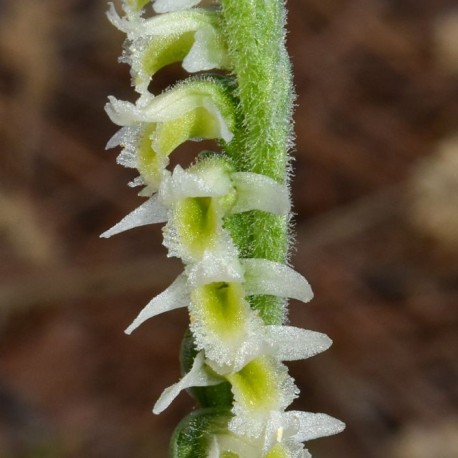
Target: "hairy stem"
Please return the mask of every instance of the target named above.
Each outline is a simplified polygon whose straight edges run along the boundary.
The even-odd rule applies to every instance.
[[[262,174],[270,177],[282,184],[287,184],[288,149],[291,136],[291,116],[293,100],[293,94],[289,59],[285,49],[284,31],[285,9],[283,1],[274,1],[254,0],[250,1],[222,0],[225,33],[234,74],[237,80],[240,116],[239,128],[235,131],[233,141],[225,147],[238,170]],[[233,216],[226,223],[243,257],[252,258],[263,258],[279,262],[286,262],[288,247],[288,217],[278,216],[258,210]],[[258,309],[265,322],[269,324],[276,324],[282,322],[284,311],[283,301],[273,297],[259,296],[249,299],[254,309]]]

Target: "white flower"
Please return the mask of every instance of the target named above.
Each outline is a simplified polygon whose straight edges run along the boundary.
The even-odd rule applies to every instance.
[[[312,438],[304,435],[310,416],[288,413],[279,417],[275,412],[283,412],[296,396],[298,392],[293,380],[288,374],[287,368],[279,361],[308,358],[326,350],[332,343],[325,334],[286,326],[266,326],[257,343],[261,354],[240,368],[234,368],[225,374],[217,371],[218,366],[211,358],[212,352],[205,349],[205,362],[203,358],[204,352],[200,352],[193,364],[191,371],[183,377],[181,381],[166,389],[157,404],[164,410],[183,389],[194,386],[207,386],[223,382],[226,378],[231,384],[235,400],[233,410],[234,416],[229,424],[229,430],[236,434],[253,439],[257,439],[264,435],[264,448],[271,445],[271,430],[280,428],[277,424],[280,419],[286,424],[300,442]],[[312,436],[319,431],[328,431],[319,425],[309,431]],[[240,348],[251,349],[243,344],[234,351],[238,352]],[[210,367],[214,375],[208,376]],[[302,423],[296,425],[298,418]],[[294,431],[293,426],[299,428]]]
[[[275,456],[284,456],[290,458],[311,458],[310,454],[304,447],[303,443],[320,437],[337,434],[345,428],[345,424],[338,420],[325,414],[296,411],[271,411],[266,422],[262,433],[259,437],[251,438],[244,434],[217,434],[213,436],[209,451],[208,458],[219,458],[224,451],[237,453],[244,458],[267,458]]]
[[[172,174],[164,169],[157,194],[133,211],[111,229],[105,232],[100,236],[106,238],[132,228],[152,224],[167,222],[172,218],[176,220],[179,216],[171,216],[171,211],[179,202],[192,197],[207,197],[219,199],[217,215],[221,227],[223,216],[251,210],[261,210],[276,214],[283,215],[287,214],[290,205],[288,191],[286,187],[265,176],[251,173],[232,173],[224,160],[216,156],[202,161],[188,169],[184,170],[180,165],[176,166]],[[125,148],[117,160],[127,167],[135,167],[135,156],[127,148],[128,142],[124,141]],[[255,275],[256,269],[261,269],[259,278],[266,278],[265,283],[270,283],[271,278],[264,276],[269,272],[262,266],[268,266],[270,262],[261,260],[250,269],[250,261],[245,267]],[[236,250],[228,236],[220,234],[225,240],[222,253],[229,257],[233,256]],[[118,133],[113,142],[108,146],[122,142],[122,135]],[[277,272],[271,272],[273,276],[280,275],[280,270],[285,274],[289,268],[281,269]]]
[[[156,192],[167,173],[168,157],[175,148],[187,140],[218,139],[230,142],[233,136],[232,131],[235,121],[235,108],[225,85],[210,79],[194,79],[181,84],[157,97],[146,95],[135,104],[110,97],[106,110],[112,121],[122,127],[107,144],[107,149],[120,145],[124,148],[118,158],[118,162],[128,167],[137,168],[141,175],[141,182],[147,185],[146,196]]]
[[[139,15],[131,14],[124,18],[119,17],[112,3],[107,14],[110,21],[119,29],[127,34],[128,40],[125,47],[125,51],[121,60],[131,66],[131,73],[136,91],[142,94],[146,93],[152,76],[163,67],[172,63],[182,61],[184,69],[191,73],[213,69],[227,69],[229,65],[228,55],[220,26],[221,19],[219,12],[205,9],[198,9],[168,13],[145,19]]]
[[[342,431],[345,427],[344,423],[328,415],[321,413],[314,413],[298,411],[278,412],[273,411],[271,414],[265,429],[264,436],[263,450],[265,454],[277,443],[284,444],[285,448],[292,453],[292,458],[300,457],[304,456],[302,443],[321,437],[333,435]]]
[[[250,118],[245,116],[243,86],[238,93],[234,77],[217,76],[193,77],[155,97],[147,89],[153,75],[164,66],[179,61],[188,72],[216,69],[232,70],[226,40],[229,27],[225,26],[228,8],[194,8],[200,0],[120,0],[124,15],[120,17],[112,3],[107,14],[111,22],[127,35],[122,60],[130,65],[133,86],[140,95],[135,104],[109,97],[106,110],[111,120],[121,128],[108,143],[107,148],[122,146],[117,163],[139,170],[139,175],[128,186],[145,186],[139,194],[149,199],[101,236],[107,238],[126,230],[150,224],[164,223],[164,244],[168,249],[168,256],[181,257],[185,269],[168,288],[149,302],[124,332],[129,334],[148,319],[174,309],[188,308],[193,347],[197,353],[188,372],[177,382],[164,390],[152,411],[157,414],[166,409],[182,390],[192,387],[205,387],[230,382],[234,403],[221,409],[204,411],[201,418],[213,420],[215,424],[190,423],[188,433],[201,435],[199,447],[208,447],[206,457],[237,456],[241,458],[311,458],[302,442],[339,432],[345,427],[343,423],[326,415],[286,410],[299,393],[283,362],[308,358],[326,350],[333,343],[325,334],[283,325],[266,325],[256,308],[256,296],[274,296],[286,302],[290,297],[307,303],[314,294],[306,279],[287,265],[266,259],[241,258],[241,253],[248,253],[241,227],[256,213],[245,218],[233,215],[254,210],[280,216],[269,220],[286,228],[290,212],[290,199],[288,186],[261,174],[237,171],[243,160],[233,154],[234,163],[225,155],[244,142],[238,129],[250,128]],[[189,168],[176,167],[172,172],[167,169],[171,152],[187,140],[199,141],[204,139],[216,139],[226,152],[221,154],[206,152]],[[157,14],[145,17],[149,2]],[[276,66],[287,72],[287,61],[283,52],[284,62]],[[271,136],[254,141],[270,143]],[[284,74],[279,78],[288,82],[290,74]],[[236,244],[241,238],[244,242],[240,251]],[[277,244],[283,242],[276,239],[268,241]],[[268,122],[278,122],[273,115]],[[230,145],[235,133],[237,141]]]

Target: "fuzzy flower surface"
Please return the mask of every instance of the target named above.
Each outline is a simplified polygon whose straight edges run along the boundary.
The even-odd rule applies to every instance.
[[[290,207],[288,150],[291,145],[291,109],[293,100],[289,62],[284,46],[284,2],[222,0],[213,7],[203,8],[194,0],[123,0],[121,13],[111,4],[108,13],[109,21],[127,36],[121,61],[130,65],[133,86],[139,98],[133,103],[110,97],[106,109],[110,119],[121,128],[108,143],[107,148],[121,147],[117,163],[137,170],[139,175],[128,185],[140,187],[143,203],[101,236],[107,238],[127,230],[152,224],[162,224],[168,255],[182,259],[184,271],[159,295],[151,299],[127,328],[127,334],[157,315],[179,308],[187,309],[190,325],[182,347],[183,378],[164,390],[152,409],[156,415],[164,411],[183,390],[190,390],[201,408],[184,419],[177,428],[171,443],[171,457],[183,458],[305,458],[310,456],[304,445],[305,441],[341,432],[345,424],[325,414],[287,410],[299,392],[284,362],[309,358],[328,349],[333,342],[324,334],[285,325],[286,303],[291,298],[307,303],[314,295],[306,279],[288,264]],[[180,61],[186,71],[197,74],[157,95],[148,92],[149,82],[162,67]],[[203,151],[189,167],[170,167],[170,156],[182,142],[214,139],[219,151]],[[203,73],[217,69],[219,74]]]

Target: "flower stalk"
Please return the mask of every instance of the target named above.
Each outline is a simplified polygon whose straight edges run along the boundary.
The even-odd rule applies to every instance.
[[[140,175],[129,184],[142,187],[139,194],[148,200],[101,236],[106,237],[143,225],[164,223],[164,243],[170,254],[183,260],[184,271],[167,289],[149,302],[126,330],[128,335],[149,318],[176,308],[187,308],[191,324],[182,344],[182,379],[163,392],[153,409],[156,414],[162,412],[182,390],[189,389],[201,407],[180,423],[171,442],[171,456],[178,458],[303,458],[310,456],[302,442],[340,432],[345,425],[328,415],[286,410],[299,393],[284,362],[311,357],[329,348],[332,342],[326,335],[285,325],[286,304],[288,297],[307,302],[314,296],[308,282],[288,265],[290,207],[288,152],[292,144],[291,117],[293,97],[289,59],[285,49],[285,7],[281,0],[220,0],[214,8],[199,8],[197,0],[122,0],[122,16],[111,5],[108,15],[111,22],[128,36],[122,60],[131,66],[132,83],[139,96],[134,104],[110,97],[106,110],[113,122],[121,127],[108,144],[109,148],[121,146],[118,163],[138,170]],[[169,169],[169,156],[183,141],[214,139],[220,147],[220,152],[203,151],[190,167]],[[173,62],[181,62],[187,72],[200,73],[158,95],[149,93],[148,86],[156,71]],[[212,69],[225,72],[226,76],[204,73]],[[152,6],[157,15],[148,14]]]

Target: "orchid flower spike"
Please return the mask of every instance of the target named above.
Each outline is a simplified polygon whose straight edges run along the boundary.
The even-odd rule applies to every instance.
[[[154,414],[162,413],[184,389],[196,398],[200,408],[180,422],[171,443],[172,458],[309,458],[304,442],[343,431],[344,424],[328,415],[287,410],[299,392],[284,362],[310,358],[328,349],[333,342],[325,334],[285,324],[287,300],[292,299],[306,303],[314,297],[308,281],[288,264],[291,206],[288,180],[293,94],[289,61],[284,44],[285,9],[282,1],[264,1],[214,0],[212,7],[199,7],[199,0],[121,0],[122,15],[110,4],[108,19],[127,36],[121,61],[130,65],[133,86],[140,97],[133,103],[110,97],[105,109],[109,117],[120,129],[108,143],[107,148],[122,147],[116,162],[126,167],[136,169],[139,175],[128,186],[140,186],[144,202],[101,236],[107,238],[125,231],[154,224],[163,224],[164,245],[170,255],[183,261],[183,272],[161,293],[149,301],[125,331],[128,335],[154,316],[177,309],[186,309],[190,323],[182,345],[182,378],[163,391],[153,409]],[[179,62],[188,73],[199,73],[157,95],[149,91],[150,80],[164,67]],[[170,154],[185,141],[214,140],[216,151],[204,151],[186,168],[180,165],[170,168]],[[216,69],[218,74],[200,73]]]

